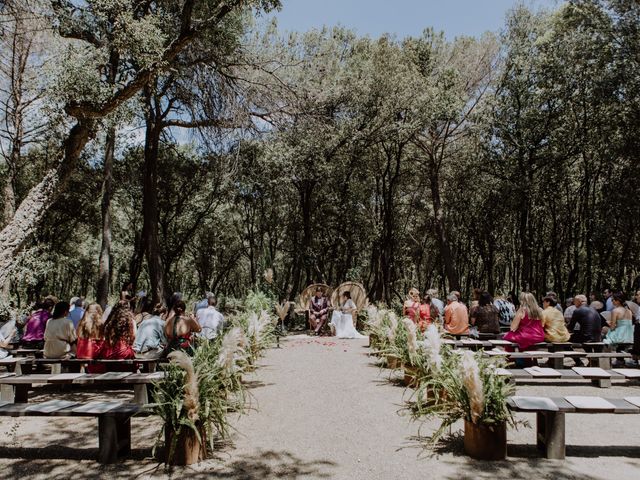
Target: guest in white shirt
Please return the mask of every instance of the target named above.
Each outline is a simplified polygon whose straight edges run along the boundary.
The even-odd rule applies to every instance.
[[[217,301],[216,296],[212,295],[208,297],[208,307],[197,310],[197,318],[198,322],[202,328],[202,330],[199,334],[199,336],[206,338],[210,340],[215,338],[222,329],[224,322],[224,317],[216,308]]]

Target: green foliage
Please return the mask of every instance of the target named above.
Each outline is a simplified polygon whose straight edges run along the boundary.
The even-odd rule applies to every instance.
[[[436,443],[450,426],[462,418],[471,422],[488,425],[505,423],[515,427],[515,421],[506,404],[506,399],[515,392],[515,385],[508,382],[504,376],[497,375],[496,369],[505,365],[499,360],[484,357],[482,351],[475,352],[455,350],[443,345],[440,351],[442,361],[437,369],[432,368],[418,376],[418,385],[412,397],[409,408],[414,419],[426,419],[437,418],[441,420],[440,426],[430,438],[430,442]],[[471,368],[477,368],[479,382],[465,382],[465,375]],[[474,387],[481,392],[482,403],[479,413],[473,406]]]

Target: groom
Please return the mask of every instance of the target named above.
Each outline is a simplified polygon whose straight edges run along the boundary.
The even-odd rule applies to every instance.
[[[329,302],[322,289],[323,288],[317,287],[315,293],[315,295],[311,298],[309,307],[310,323],[315,335],[319,335],[328,318]]]

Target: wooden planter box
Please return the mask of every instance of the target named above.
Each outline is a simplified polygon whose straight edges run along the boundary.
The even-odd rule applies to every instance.
[[[172,442],[176,433],[167,426],[165,429],[165,460],[166,464],[183,466],[198,463],[205,458],[206,448],[198,439],[194,431],[188,428],[183,428],[177,439],[173,454],[170,459],[169,457],[171,450]]]
[[[390,369],[397,369],[401,367],[401,360],[400,358],[393,355],[387,355],[386,358],[386,367]]]
[[[464,448],[466,453],[472,458],[480,460],[505,460],[507,451],[506,423],[492,425],[476,424],[470,422],[465,419],[464,440]]]
[[[409,365],[403,364],[403,369],[404,375],[403,382],[405,386],[412,388],[416,388],[418,384],[417,373],[417,369]]]

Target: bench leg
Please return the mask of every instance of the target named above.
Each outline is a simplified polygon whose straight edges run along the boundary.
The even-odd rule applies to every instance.
[[[588,359],[589,365],[589,367],[592,367],[601,368],[605,370],[610,370],[611,368],[611,359],[609,358],[590,358]]]
[[[14,387],[11,385],[2,384],[1,386],[0,384],[0,401],[9,402],[14,402]]]
[[[61,374],[62,372],[62,364],[60,363],[54,363],[56,364],[51,364],[51,374],[54,375]]]
[[[592,384],[600,388],[610,388],[612,384],[611,379],[609,378],[605,378],[601,379],[592,379]]]
[[[130,417],[117,415],[113,416],[103,415],[98,417],[99,443],[98,462],[103,464],[108,463],[116,463],[119,457],[129,455],[131,451],[131,430]]]
[[[564,367],[564,359],[562,358],[549,358],[548,361],[548,367],[551,368],[558,370],[559,369],[563,369]]]
[[[134,403],[142,405],[145,405],[149,403],[148,389],[146,384],[134,384]]]
[[[537,445],[539,449],[544,451],[547,459],[565,459],[565,414],[560,412],[537,412]]]

